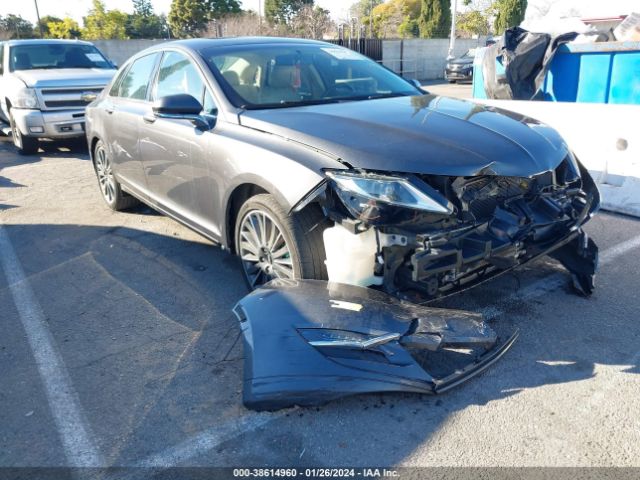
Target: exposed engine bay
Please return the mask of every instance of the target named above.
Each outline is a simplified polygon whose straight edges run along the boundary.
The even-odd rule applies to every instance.
[[[562,263],[572,275],[574,288],[581,295],[591,295],[597,264],[598,247],[580,228],[598,210],[599,193],[590,176],[572,155],[568,155],[556,168],[530,177],[502,176],[493,174],[490,168],[473,176],[457,177],[434,175],[381,175],[374,172],[328,171],[329,180],[313,194],[334,224],[324,234],[329,281],[365,286],[377,286],[388,293],[422,303],[459,291],[547,253]]]
[[[314,405],[349,394],[398,391],[434,394],[444,392],[483,371],[505,353],[517,339],[517,331],[500,343],[497,335],[476,313],[426,307],[428,302],[462,290],[545,254],[559,260],[572,275],[575,291],[584,296],[592,294],[598,259],[598,247],[580,228],[599,207],[599,193],[589,174],[570,153],[555,169],[527,177],[495,175],[489,168],[472,176],[392,174],[349,170],[327,171],[327,180],[310,193],[293,211],[317,201],[332,224],[323,233],[329,282],[314,280],[274,280],[244,297],[234,309],[243,333],[245,352],[243,402],[250,409],[270,410],[297,405]],[[449,373],[437,375],[432,369],[439,364],[449,366]]]

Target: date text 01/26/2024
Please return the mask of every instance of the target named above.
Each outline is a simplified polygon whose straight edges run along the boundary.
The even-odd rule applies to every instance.
[[[398,471],[393,469],[381,468],[307,468],[303,469],[289,468],[240,468],[232,470],[235,478],[249,477],[272,478],[297,478],[295,477],[307,478],[380,478],[384,477],[391,478],[398,476]]]

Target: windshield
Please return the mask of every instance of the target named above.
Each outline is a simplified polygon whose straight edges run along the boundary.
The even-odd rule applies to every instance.
[[[477,49],[478,48],[471,48],[462,56],[465,57],[475,57]]]
[[[30,44],[12,46],[10,52],[10,71],[41,69],[84,68],[93,68],[108,69],[113,68],[112,64],[92,45],[79,44]]]
[[[420,95],[424,93],[407,81],[367,58],[348,49],[332,45],[293,45],[249,45],[219,48],[213,47],[202,52],[203,57],[226,92],[231,102],[237,106],[249,109],[282,107],[409,95]]]

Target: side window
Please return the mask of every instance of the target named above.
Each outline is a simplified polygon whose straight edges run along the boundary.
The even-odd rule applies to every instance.
[[[205,99],[203,97],[205,90],[205,86],[200,73],[193,63],[183,54],[176,52],[166,52],[160,66],[157,83],[153,97],[156,99],[166,96],[185,93],[191,95],[203,103]]]
[[[4,65],[4,47],[5,47],[3,43],[0,43],[0,75],[4,74],[3,73]]]
[[[151,76],[157,59],[158,54],[154,53],[135,60],[120,83],[118,88],[118,92],[117,96],[125,98],[145,100],[148,86],[151,80]]]
[[[119,92],[119,87],[123,77],[129,69],[125,66],[118,74],[116,78],[112,84],[109,94],[111,96],[118,96]]]

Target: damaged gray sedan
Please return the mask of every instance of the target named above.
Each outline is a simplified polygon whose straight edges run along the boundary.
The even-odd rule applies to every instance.
[[[272,38],[199,39],[160,44],[136,55],[122,67],[109,87],[87,108],[87,136],[100,190],[108,206],[119,211],[142,201],[238,254],[249,288],[254,289],[271,281],[306,279],[329,281],[321,289],[301,287],[307,295],[323,297],[319,290],[335,291],[335,284],[369,287],[388,297],[423,304],[469,287],[543,255],[553,256],[569,270],[578,294],[590,295],[597,266],[597,248],[581,229],[599,207],[599,193],[590,176],[555,130],[533,119],[470,102],[431,95],[365,57],[343,48],[322,42]],[[349,337],[343,351],[391,348],[395,343],[406,346],[412,320],[405,325]],[[235,310],[245,322],[276,322],[260,309],[251,309],[247,299]],[[271,283],[264,290],[291,300],[291,286]],[[315,321],[322,325],[328,314],[317,308]],[[305,324],[309,315],[289,305]],[[338,351],[311,345],[315,353]],[[422,312],[417,318],[428,318],[433,312]],[[444,339],[442,330],[430,333]],[[350,302],[343,294],[338,301]]]

